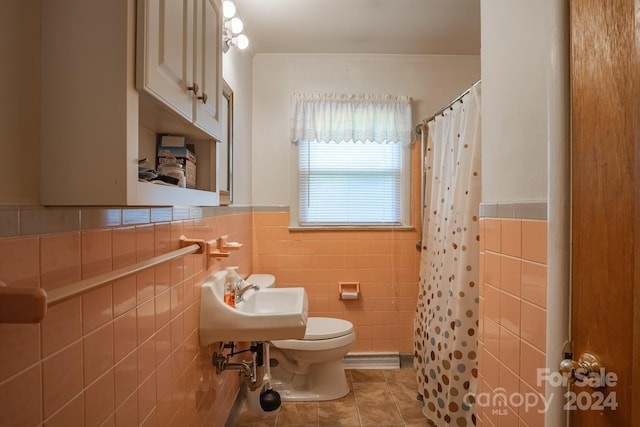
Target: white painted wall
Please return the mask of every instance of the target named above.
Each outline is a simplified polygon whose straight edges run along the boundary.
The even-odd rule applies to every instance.
[[[2,56],[2,65],[0,67],[0,142],[3,164],[0,170],[0,205],[39,205],[40,157],[39,151],[40,95],[40,16],[41,12],[39,0],[9,0],[0,2],[0,52]]]
[[[255,55],[253,71],[253,150],[252,154],[253,174],[253,206],[290,206],[290,145],[289,131],[290,95],[295,92],[306,93],[365,93],[405,95],[413,98],[413,120],[415,125],[441,108],[480,78],[480,58],[475,56],[359,55],[273,54],[275,55]]]
[[[251,160],[252,114],[252,58],[254,53],[249,49],[243,51],[231,46],[229,51],[223,54],[223,77],[234,93],[234,130],[233,153],[233,205],[251,205],[252,201],[251,194],[252,165]]]
[[[548,69],[551,60],[548,34],[549,23],[545,10],[545,1],[490,0],[481,2],[482,122],[482,175],[482,202],[547,201],[548,87]]]

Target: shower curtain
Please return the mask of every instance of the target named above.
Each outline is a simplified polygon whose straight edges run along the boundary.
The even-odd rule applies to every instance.
[[[480,171],[480,87],[476,86],[441,116],[428,123],[428,138],[425,159],[424,217],[420,271],[419,294],[416,312],[414,341],[418,388],[424,399],[423,413],[435,426],[473,426],[476,421],[473,395],[476,391],[477,365],[477,351],[479,252],[479,209],[481,184]]]

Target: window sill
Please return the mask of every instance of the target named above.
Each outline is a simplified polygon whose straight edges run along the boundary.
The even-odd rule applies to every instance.
[[[289,231],[293,232],[316,231],[416,231],[415,227],[410,225],[406,226],[399,225],[395,226],[382,226],[378,225],[372,226],[340,226],[329,225],[325,226],[288,226]]]

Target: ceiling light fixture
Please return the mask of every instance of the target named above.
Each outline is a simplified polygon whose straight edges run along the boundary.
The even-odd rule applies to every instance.
[[[246,49],[249,44],[249,40],[247,36],[241,32],[244,30],[244,25],[241,19],[237,15],[237,10],[235,4],[229,0],[225,0],[223,3],[223,12],[224,20],[223,27],[223,52],[227,52],[232,45],[236,46],[240,49]]]

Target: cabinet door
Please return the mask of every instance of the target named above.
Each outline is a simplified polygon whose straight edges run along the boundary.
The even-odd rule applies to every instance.
[[[138,88],[144,89],[188,119],[193,120],[193,92],[194,74],[193,70],[194,42],[194,0],[143,0],[138,3],[142,9],[138,11],[138,43],[138,65],[137,82]]]
[[[222,18],[218,2],[214,0],[196,0],[196,28],[195,35],[196,50],[195,59],[195,80],[201,83],[201,91],[198,95],[194,111],[194,121],[196,125],[220,141],[222,137],[221,102],[222,98],[222,71],[221,67],[222,57]]]

